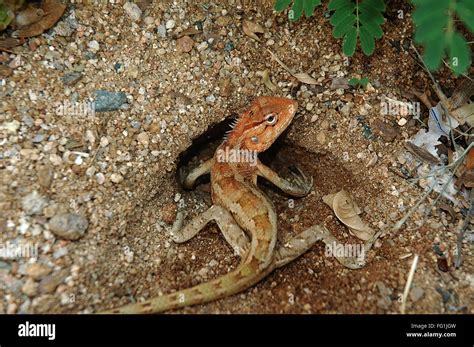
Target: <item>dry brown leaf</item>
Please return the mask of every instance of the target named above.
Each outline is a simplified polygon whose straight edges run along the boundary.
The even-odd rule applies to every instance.
[[[357,205],[350,194],[346,190],[342,190],[335,194],[330,194],[323,197],[323,201],[331,207],[339,220],[347,226],[352,234],[362,240],[367,241],[374,235],[375,231],[362,221],[359,215],[362,211]]]
[[[0,78],[3,78],[1,79],[8,77],[13,73],[13,69],[6,65],[0,64]]]
[[[44,10],[40,8],[36,8],[32,6],[30,6],[25,9],[21,11],[16,15],[15,22],[17,26],[26,26],[36,22],[40,20],[44,15]]]
[[[202,32],[195,27],[191,27],[189,28],[184,30],[177,34],[176,37],[178,39],[185,36],[191,36],[199,33]]]
[[[460,123],[460,124],[464,124],[464,122],[467,122],[472,128],[474,125],[474,103],[467,103],[462,106],[451,112],[451,115],[457,119]]]
[[[260,71],[256,74],[262,78],[262,83],[270,90],[275,93],[279,91],[279,87],[272,82],[270,78],[270,75],[268,70],[263,70],[265,71]]]
[[[466,169],[469,169],[467,170],[474,168],[474,148],[471,148],[467,156],[466,157]]]
[[[454,222],[455,218],[456,220],[456,214],[454,208],[450,205],[443,201],[441,201],[438,203],[438,207],[442,210],[448,212]]]
[[[276,54],[271,51],[267,49],[267,50],[271,55],[274,60],[278,62],[278,64],[293,76],[298,79],[301,83],[310,84],[317,84],[317,81],[308,74],[306,73],[296,73],[280,60],[276,55]]]
[[[404,147],[422,161],[432,164],[439,164],[440,162],[438,158],[437,158],[426,150],[410,142],[405,142]]]
[[[13,33],[13,36],[22,38],[29,37],[37,36],[41,34],[45,31],[51,28],[61,17],[66,9],[66,5],[63,4],[56,0],[46,0],[42,3],[41,8],[45,14],[40,20],[36,22],[26,26],[20,29]]]
[[[300,82],[313,85],[318,83],[317,81],[308,74],[306,73],[296,73],[292,75],[300,81]]]
[[[260,38],[255,34],[259,33],[263,34],[264,30],[262,26],[258,24],[251,22],[247,20],[243,20],[242,27],[245,34],[259,42],[260,42]]]
[[[20,45],[24,43],[25,41],[25,39],[7,38],[3,39],[0,39],[0,48],[9,49]]]

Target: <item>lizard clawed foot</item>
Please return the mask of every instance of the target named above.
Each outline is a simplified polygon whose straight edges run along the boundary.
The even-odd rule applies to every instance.
[[[297,166],[293,165],[289,167],[292,177],[291,175],[290,181],[294,187],[294,192],[300,192],[299,196],[305,196],[309,194],[312,188],[313,184],[313,176],[306,176],[302,170]]]

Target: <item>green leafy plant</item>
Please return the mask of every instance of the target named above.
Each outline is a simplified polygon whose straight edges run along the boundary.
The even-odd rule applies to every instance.
[[[11,10],[5,4],[0,2],[0,31],[4,30],[10,23],[11,22],[13,18],[13,14]]]
[[[430,70],[436,70],[440,67],[441,63],[447,52],[449,59],[448,64],[456,74],[464,73],[471,64],[471,55],[470,48],[463,36],[455,29],[455,16],[457,15],[464,23],[469,30],[474,33],[474,0],[438,0],[434,3],[428,0],[412,0],[416,7],[412,17],[416,28],[415,37],[415,41],[425,47],[423,60]]]
[[[384,22],[384,18],[383,14],[385,7],[383,0],[364,0],[355,2],[351,0],[331,0],[327,9],[334,11],[330,21],[333,26],[333,36],[336,38],[343,38],[343,51],[346,56],[352,56],[355,51],[358,39],[359,39],[362,50],[366,55],[370,55],[374,52],[375,46],[375,39],[379,39],[383,36],[383,32],[381,26]]]
[[[369,80],[366,76],[365,78],[357,79],[359,78],[351,78],[348,82],[349,85],[355,88],[360,86],[361,87],[366,88],[369,82]]]
[[[448,64],[456,75],[467,71],[471,63],[471,52],[470,47],[463,36],[456,30],[455,23],[458,18],[465,25],[470,32],[474,33],[474,0],[411,0],[416,7],[412,17],[415,27],[415,41],[424,47],[424,60],[429,70],[438,70],[445,56],[449,56]],[[330,22],[333,27],[333,37],[342,39],[342,51],[347,56],[352,56],[356,50],[358,41],[364,55],[372,55],[375,49],[375,40],[383,36],[382,24],[385,20],[383,14],[385,10],[385,0],[330,0],[328,6],[331,16]],[[274,8],[279,13],[293,4],[289,14],[290,21],[297,21],[304,13],[307,18],[313,14],[315,7],[321,4],[321,0],[276,0]]]
[[[290,21],[295,21],[299,20],[304,12],[305,16],[309,18],[313,14],[315,7],[321,4],[321,0],[276,0],[274,7],[275,11],[280,12],[288,8],[291,3],[294,2],[292,8],[289,12],[288,16]]]

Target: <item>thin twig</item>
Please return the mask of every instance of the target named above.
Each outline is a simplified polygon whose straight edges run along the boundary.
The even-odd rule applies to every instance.
[[[407,280],[402,297],[402,299],[400,311],[402,314],[405,314],[406,307],[406,303],[411,286],[415,272],[417,267],[419,257],[416,253],[415,255],[408,276]]]
[[[394,231],[398,231],[418,208],[421,204],[434,190],[435,184],[432,184],[429,189],[425,192],[418,202],[409,210],[405,216],[396,223],[392,229]],[[418,178],[416,179],[418,180],[422,178],[429,177],[434,174],[434,172],[442,169],[444,171],[451,167],[455,167],[454,168],[453,172],[457,172],[457,169],[461,164],[463,162],[464,158],[470,150],[474,145],[473,141],[467,148],[459,157],[459,158],[450,164],[445,166],[442,166],[432,170],[427,176]],[[448,185],[451,181],[455,173],[453,173],[450,178],[447,182],[444,183],[439,194],[442,195],[447,188]],[[434,201],[437,202],[438,198]]]

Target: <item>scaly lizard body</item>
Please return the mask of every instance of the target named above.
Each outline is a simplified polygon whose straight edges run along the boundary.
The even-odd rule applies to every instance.
[[[257,176],[261,175],[290,195],[302,197],[308,194],[312,186],[312,178],[307,179],[301,171],[290,181],[284,179],[258,161],[256,154],[265,151],[289,125],[293,118],[297,108],[297,103],[290,99],[274,97],[259,97],[246,112],[242,114],[212,159],[205,162],[191,172],[184,180],[184,187],[191,188],[199,176],[210,172],[213,206],[192,221],[181,230],[173,235],[175,242],[184,242],[193,237],[211,220],[216,221],[224,236],[236,253],[242,256],[241,262],[236,269],[221,277],[193,287],[138,303],[110,310],[104,313],[155,313],[185,306],[204,303],[235,294],[250,287],[259,281],[274,269],[287,263],[305,252],[319,239],[323,239],[328,235],[324,228],[317,226],[311,227],[284,245],[277,247],[277,220],[276,213],[271,202],[257,187]],[[230,160],[226,155],[233,154],[235,159],[240,154],[240,160]]]

